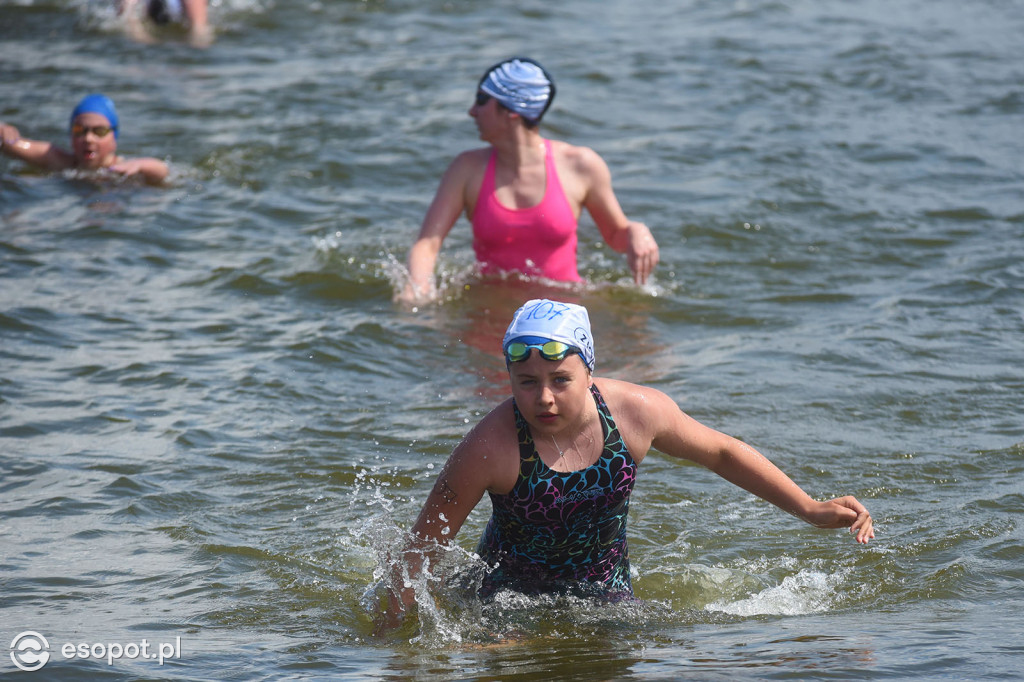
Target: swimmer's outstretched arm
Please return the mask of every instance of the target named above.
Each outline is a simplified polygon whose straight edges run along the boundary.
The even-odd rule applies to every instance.
[[[821,528],[836,528],[849,527],[857,542],[864,544],[874,537],[873,522],[868,510],[852,495],[825,501],[814,500],[782,471],[754,448],[734,438],[703,425],[681,411],[674,401],[662,392],[646,387],[632,386],[630,390],[636,399],[626,401],[624,408],[633,411],[629,422],[637,425],[642,437],[650,437],[651,446],[663,453],[692,461],[709,469],[728,481],[769,502],[812,525]]]
[[[0,122],[0,150],[5,155],[48,170],[62,170],[74,167],[75,160],[73,155],[48,142],[33,140],[21,137],[18,129],[11,125]]]

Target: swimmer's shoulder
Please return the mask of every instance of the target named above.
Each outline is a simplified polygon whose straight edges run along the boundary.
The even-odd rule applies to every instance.
[[[468,171],[482,171],[486,166],[492,151],[490,147],[484,147],[463,151],[458,154],[451,163],[451,168]]]

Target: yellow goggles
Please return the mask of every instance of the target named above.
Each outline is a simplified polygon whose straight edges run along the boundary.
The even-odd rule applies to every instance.
[[[531,349],[537,349],[544,359],[554,361],[561,360],[571,354],[579,354],[579,349],[563,342],[551,340],[543,343],[529,343],[522,341],[514,341],[505,348],[505,356],[508,363],[524,361],[529,357]]]
[[[92,126],[92,127],[76,124],[71,127],[71,135],[74,137],[83,137],[91,131],[96,137],[101,138],[105,137],[112,132],[112,128],[108,126]]]

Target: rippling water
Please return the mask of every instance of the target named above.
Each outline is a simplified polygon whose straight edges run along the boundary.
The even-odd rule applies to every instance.
[[[83,93],[101,89],[119,104],[123,153],[167,157],[174,171],[166,188],[47,174],[0,159],[0,610],[5,642],[30,629],[49,639],[51,658],[38,679],[680,679],[1004,679],[1019,674],[1024,601],[1024,427],[1021,422],[1024,343],[1024,71],[1019,53],[1024,17],[1016,2],[705,2],[557,3],[220,0],[211,7],[218,38],[209,50],[192,50],[170,29],[152,47],[119,36],[109,5],[81,0],[0,0],[0,117],[31,137],[63,141],[68,111]],[[758,446],[814,496],[855,493],[877,517],[877,540],[864,549],[840,531],[815,531],[694,466],[656,456],[646,459],[631,509],[631,549],[640,604],[600,607],[570,599],[502,603],[485,609],[465,595],[487,502],[470,518],[449,558],[436,607],[391,637],[374,638],[370,602],[380,558],[410,523],[452,445],[506,392],[499,337],[518,303],[536,294],[572,295],[592,309],[601,374],[656,385],[696,418]],[[444,303],[409,312],[390,303],[406,253],[442,171],[455,153],[479,143],[467,112],[477,77],[489,64],[516,52],[539,58],[560,86],[544,134],[592,147],[606,158],[627,214],[653,227],[664,257],[653,284],[640,290],[588,220],[581,224],[581,267],[590,284],[573,291],[475,278],[467,224],[456,226],[442,255]],[[181,643],[169,661],[68,659],[61,644],[136,643]]]

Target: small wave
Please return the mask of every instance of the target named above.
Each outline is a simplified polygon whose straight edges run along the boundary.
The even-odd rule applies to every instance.
[[[802,615],[827,611],[833,606],[836,592],[845,579],[844,573],[831,574],[803,569],[795,575],[784,578],[780,584],[765,589],[744,599],[732,601],[716,601],[705,607],[710,611],[717,611],[733,615],[748,617],[762,615]]]

